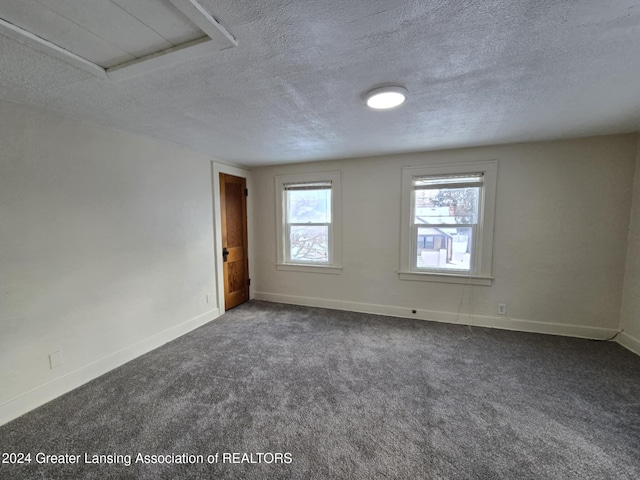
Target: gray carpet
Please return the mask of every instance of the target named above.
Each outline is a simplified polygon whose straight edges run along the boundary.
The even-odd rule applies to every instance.
[[[161,479],[179,478],[298,479],[640,479],[640,358],[613,343],[460,326],[252,301],[235,309],[216,320],[0,428],[0,452],[30,452],[31,465],[0,465],[0,478],[128,478]],[[201,454],[203,463],[135,463],[137,453],[145,455]],[[79,464],[36,464],[36,453],[81,455]],[[84,454],[121,455],[121,463],[85,463]],[[207,463],[207,456],[218,452],[218,463]],[[126,455],[131,455],[131,466],[126,466]]]

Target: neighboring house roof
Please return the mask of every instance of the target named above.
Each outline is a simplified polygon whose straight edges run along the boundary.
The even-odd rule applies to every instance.
[[[426,216],[416,215],[417,222],[425,224],[439,224],[456,225],[457,223],[454,216]]]
[[[450,215],[450,210],[448,206],[442,207],[419,207],[415,209],[416,220],[421,223],[428,224],[449,224],[453,225],[457,224],[455,216]]]
[[[416,209],[416,223],[421,223],[427,225],[457,225],[456,218],[453,216],[449,215],[449,207],[421,207]],[[430,230],[438,233],[427,233],[430,234],[443,234],[452,237],[458,233],[457,228],[431,227]]]
[[[421,231],[427,231],[423,233],[422,232],[419,234],[424,235],[443,235],[451,238],[454,234],[448,232],[443,229],[432,227],[428,228],[420,227]],[[453,229],[445,229],[448,230],[455,230]]]

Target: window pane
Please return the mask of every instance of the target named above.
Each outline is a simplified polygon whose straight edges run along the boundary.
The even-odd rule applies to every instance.
[[[417,249],[417,255],[416,264],[417,268],[432,269],[447,269],[469,271],[471,270],[471,262],[472,244],[473,236],[471,228],[439,228],[419,227],[417,230],[417,237],[416,241]]]
[[[287,223],[331,223],[331,189],[320,189],[318,190],[292,190],[286,191],[287,199]]]
[[[478,217],[478,208],[480,187],[469,187],[467,188],[448,188],[424,190],[415,190],[415,203],[414,208],[415,216],[414,223],[419,224],[476,224]]]
[[[310,226],[290,225],[290,260],[294,261],[318,263],[328,263],[329,239],[328,241],[329,231],[329,226]]]

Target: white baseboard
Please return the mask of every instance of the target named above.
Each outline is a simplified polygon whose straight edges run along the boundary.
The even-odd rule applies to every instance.
[[[221,314],[217,308],[155,334],[141,341],[109,355],[23,394],[0,405],[0,426],[82,385],[130,361],[215,319]]]
[[[624,331],[619,335],[617,342],[621,345],[637,355],[640,355],[640,339],[631,335]]]
[[[509,330],[593,339],[604,339],[612,337],[618,330],[611,328],[594,327],[542,322],[513,318],[505,316],[496,317],[492,316],[472,315],[461,313],[443,312],[419,309],[413,314],[411,308],[352,302],[337,300],[287,295],[263,292],[254,292],[254,299],[287,304],[300,305],[383,315],[395,317],[408,318],[439,322]]]

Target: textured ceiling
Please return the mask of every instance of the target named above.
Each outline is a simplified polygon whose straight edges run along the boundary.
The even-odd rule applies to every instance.
[[[239,46],[121,82],[98,78],[0,35],[0,98],[41,106],[83,120],[181,145],[223,160],[251,166],[255,165],[604,134],[640,130],[640,0],[486,0],[377,0],[357,1],[331,0],[200,0],[238,41]],[[403,84],[411,94],[407,103],[393,111],[377,112],[363,107],[362,93],[385,82]]]

